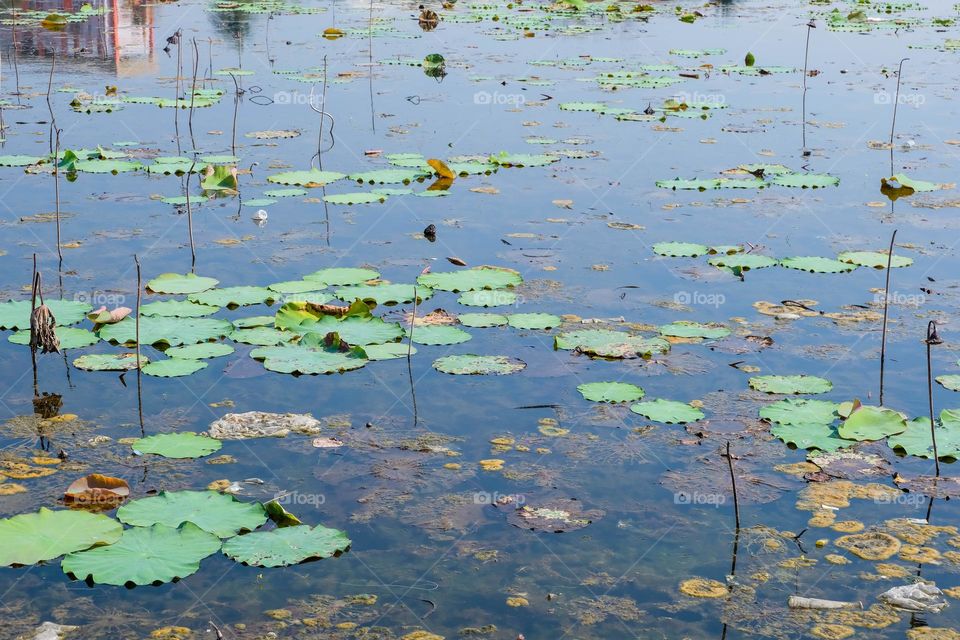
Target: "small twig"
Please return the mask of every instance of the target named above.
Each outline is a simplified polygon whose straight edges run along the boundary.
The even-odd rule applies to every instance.
[[[223,640],[224,636],[220,628],[212,621],[207,621],[213,628],[216,634],[216,640]]]
[[[879,401],[880,405],[883,406],[884,392],[885,352],[887,328],[889,297],[890,299],[890,279],[892,259],[894,248],[894,243],[897,232],[896,228],[892,234],[889,247],[884,294],[883,316],[881,344],[880,367],[880,378]]]
[[[736,528],[738,532],[740,528],[740,513],[737,488],[731,453],[730,450],[730,442],[726,441],[726,454],[730,476],[734,501]]]
[[[940,478],[940,469],[938,452],[935,429],[932,388],[932,378],[931,347],[934,345],[942,344],[942,340],[938,335],[936,322],[931,320],[928,324],[925,342],[926,346],[928,389],[928,394],[930,425],[930,429],[932,441],[936,477]]]

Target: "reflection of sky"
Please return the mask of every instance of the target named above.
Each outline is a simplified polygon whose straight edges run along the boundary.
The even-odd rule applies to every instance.
[[[55,50],[59,59],[70,58],[72,65],[89,66],[110,70],[120,77],[154,72],[155,13],[152,5],[138,0],[99,0],[91,3],[94,8],[103,8],[103,14],[95,15],[83,22],[69,24],[63,31],[49,31],[39,26],[20,26],[15,31],[10,25],[0,26],[0,41],[16,47],[18,56],[28,63],[30,59],[50,57]],[[4,17],[11,17],[14,7],[18,11],[51,11],[77,12],[83,4],[72,0],[31,0],[14,4],[3,3]]]

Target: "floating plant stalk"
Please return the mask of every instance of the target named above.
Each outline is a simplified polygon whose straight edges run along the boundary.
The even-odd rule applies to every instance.
[[[738,495],[730,447],[730,442],[727,440],[726,447],[726,451],[725,456],[727,459],[731,482],[734,501],[735,517],[736,530],[739,532],[740,528],[740,515]]]
[[[936,322],[931,320],[928,324],[925,342],[926,346],[927,372],[928,384],[928,400],[929,406],[930,428],[935,466],[935,474],[938,479],[940,476],[940,469],[938,452],[935,429],[932,392],[932,378],[931,347],[934,345],[942,344],[942,340],[938,335]]]
[[[892,258],[897,230],[895,229],[892,234],[889,247],[886,274],[886,280],[884,292],[883,318],[882,327],[880,365],[880,377],[879,400],[880,405],[884,406],[884,383],[885,361],[885,351],[888,315],[889,293]]]
[[[336,122],[331,114],[325,111],[325,104],[327,84],[327,59],[324,55],[323,76],[323,83],[321,95],[321,105],[318,109],[313,103],[311,89],[311,99],[309,103],[310,108],[321,116],[319,128],[317,151],[311,159],[311,166],[314,159],[318,159],[318,165],[321,170],[323,169],[322,162],[322,136],[324,121],[325,117],[331,120],[330,134],[331,140],[331,145],[328,150],[333,148],[335,144],[335,140],[333,136],[333,130]]]

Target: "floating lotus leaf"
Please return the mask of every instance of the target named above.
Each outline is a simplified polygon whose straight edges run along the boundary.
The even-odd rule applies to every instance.
[[[345,174],[335,172],[313,169],[306,171],[301,171],[287,172],[273,175],[267,177],[268,182],[284,185],[292,185],[310,188],[321,187],[341,179],[345,177]]]
[[[487,307],[492,307],[516,304],[517,296],[514,292],[506,290],[478,290],[476,291],[467,291],[462,293],[457,300],[459,304],[466,306]]]
[[[774,175],[789,174],[793,172],[790,169],[784,165],[780,164],[758,163],[754,163],[752,164],[742,164],[737,168],[753,173],[763,171],[765,175]]]
[[[581,501],[575,498],[561,497],[551,498],[529,504],[517,505],[513,503],[497,504],[498,508],[507,512],[507,521],[512,525],[518,528],[555,533],[562,533],[581,529],[602,518],[605,512],[599,510],[585,510]]]
[[[294,565],[310,559],[323,559],[338,555],[348,549],[351,542],[344,531],[318,525],[314,527],[302,525],[274,529],[269,531],[255,532],[235,537],[225,542],[223,548],[224,554],[236,561],[248,565],[264,567],[277,567]]]
[[[497,165],[493,163],[474,161],[468,161],[464,162],[449,162],[448,166],[451,172],[459,176],[487,174],[497,170]]]
[[[289,189],[278,189],[266,190],[263,195],[270,198],[275,198],[296,197],[308,195],[308,190],[297,188],[291,188]]]
[[[700,323],[688,321],[675,321],[673,323],[659,327],[660,334],[669,337],[719,339],[730,335],[731,330],[721,325]]]
[[[0,329],[29,329],[30,325],[31,305],[31,300],[23,300],[19,301],[8,301],[0,304]],[[71,325],[83,320],[91,309],[90,304],[69,300],[47,300],[46,304],[54,315],[59,326]]]
[[[772,183],[779,186],[801,188],[821,188],[833,186],[837,186],[840,182],[839,178],[824,174],[789,173],[776,175],[771,180]]]
[[[288,330],[301,335],[311,334],[322,337],[331,332],[336,333],[350,345],[361,345],[378,344],[397,341],[404,335],[403,329],[396,323],[388,323],[379,318],[366,313],[349,314],[341,318],[312,312],[306,305],[295,303],[286,304],[278,311],[275,322],[277,328]],[[358,304],[366,311],[362,302]]]
[[[848,272],[857,268],[857,265],[825,257],[811,256],[806,256],[802,257],[791,257],[780,259],[780,265],[787,268],[816,273],[835,273]]]
[[[438,359],[433,362],[433,367],[441,372],[456,375],[506,375],[518,372],[525,368],[526,364],[518,359],[499,355],[492,356],[467,354],[447,356]]]
[[[251,199],[243,202],[243,206],[248,207],[267,207],[272,205],[276,203],[276,200],[271,199],[267,198],[258,198],[256,199]]]
[[[190,375],[207,367],[207,363],[192,359],[168,358],[168,359],[152,361],[141,368],[144,374],[157,377],[180,377]]]
[[[338,299],[349,302],[359,299],[365,302],[372,302],[377,305],[386,304],[412,303],[415,297],[421,302],[431,297],[434,293],[429,287],[423,286],[418,287],[406,284],[381,284],[379,285],[358,285],[343,287],[335,290],[334,294]]]
[[[103,584],[123,586],[161,584],[186,577],[199,570],[200,562],[220,549],[222,543],[218,537],[201,529],[191,522],[186,522],[177,528],[157,524],[149,527],[135,527],[124,531],[118,542],[108,546],[70,554],[62,560],[62,570],[77,579]]]
[[[242,531],[252,531],[267,521],[267,515],[261,504],[240,502],[232,496],[211,491],[185,491],[169,492],[161,491],[157,496],[144,498],[127,503],[117,511],[117,518],[128,525],[140,527],[147,527],[157,524],[175,528],[186,522],[192,523],[200,528],[221,538],[228,538]]]
[[[274,326],[275,315],[264,315],[262,316],[254,316],[236,319],[233,322],[234,327],[240,329],[269,326],[270,327]]]
[[[721,179],[684,179],[677,178],[670,180],[660,180],[655,183],[657,187],[675,190],[695,190],[702,191],[715,189],[719,189],[722,185]]]
[[[935,380],[945,388],[952,391],[960,391],[960,375],[956,374],[949,374],[949,375],[936,376]]]
[[[532,167],[545,166],[555,162],[559,161],[559,157],[554,155],[540,154],[513,154],[504,152],[490,157],[489,162],[502,166],[509,167],[513,166],[520,167]]]
[[[167,349],[164,354],[171,358],[194,360],[213,358],[225,356],[234,353],[234,348],[227,344],[216,342],[203,343]]]
[[[659,255],[674,257],[697,257],[709,253],[709,248],[705,245],[682,242],[661,242],[653,245],[652,250]]]
[[[178,206],[186,206],[188,202],[188,198],[185,196],[175,196],[163,198],[161,202],[168,204]],[[190,205],[200,205],[208,201],[208,198],[201,196],[190,196],[189,201]]]
[[[363,283],[370,280],[374,280],[380,277],[379,272],[371,269],[338,267],[324,269],[304,276],[304,280],[313,281],[334,286],[355,285]]]
[[[669,343],[660,337],[649,338],[618,331],[586,329],[563,333],[555,336],[555,349],[574,350],[590,355],[607,358],[618,358],[649,357],[655,353],[666,353],[670,348]]]
[[[298,345],[271,346],[254,349],[250,354],[254,359],[263,361],[265,369],[282,373],[313,375],[339,373],[363,367],[368,360],[364,350],[356,346],[345,351],[341,350],[340,337],[333,333],[328,347],[325,335],[312,334],[304,337]]]
[[[25,155],[4,155],[0,157],[0,166],[7,167],[20,167],[34,165],[46,160],[44,158],[40,157]]]
[[[841,437],[854,440],[879,440],[891,435],[902,433],[907,429],[906,419],[898,412],[884,407],[866,406],[861,406],[839,425],[838,432]]]
[[[900,551],[901,541],[887,533],[876,531],[858,534],[842,536],[834,540],[834,545],[851,553],[863,559],[872,561],[885,560],[895,555]]]
[[[412,341],[417,344],[426,345],[449,345],[462,343],[469,340],[473,337],[468,333],[456,327],[448,325],[425,325],[423,326],[416,326],[412,334]]]
[[[228,336],[233,329],[232,323],[224,320],[209,318],[188,318],[142,317],[140,321],[140,344],[166,344],[170,346],[177,346],[214,340]],[[134,318],[128,317],[118,323],[107,325],[99,330],[100,338],[114,343],[131,345],[136,343],[136,323]]]
[[[764,376],[754,376],[749,379],[749,385],[752,389],[773,394],[815,394],[824,393],[831,390],[833,386],[830,381],[819,377],[807,375],[766,375]]]
[[[380,193],[366,192],[356,192],[352,193],[332,194],[323,196],[324,201],[331,204],[349,205],[381,203],[386,201],[388,195]]]
[[[236,286],[232,287],[213,289],[199,293],[189,295],[188,299],[193,302],[214,306],[247,306],[265,303],[276,299],[276,294],[265,287],[249,286]]]
[[[900,451],[910,455],[929,459],[933,459],[933,441],[931,435],[929,418],[917,418],[909,423],[905,432],[888,437],[888,444],[892,449]],[[960,459],[960,410],[942,410],[935,427],[937,446],[937,455],[942,460],[955,460]]]
[[[585,399],[598,402],[608,402],[612,403],[629,402],[640,400],[645,394],[644,390],[638,386],[632,384],[620,382],[595,382],[580,384],[577,389]]]
[[[787,398],[762,407],[759,412],[761,418],[768,421],[781,424],[799,425],[822,424],[827,425],[833,423],[837,417],[838,403],[809,399],[797,399]]]
[[[220,449],[223,444],[219,440],[191,432],[180,432],[176,433],[161,434],[138,439],[131,444],[131,449],[140,454],[153,454],[175,459],[198,458],[208,455]]]
[[[857,443],[853,440],[847,440],[840,437],[835,427],[831,424],[814,423],[812,424],[776,424],[771,427],[771,433],[788,444],[792,444],[799,449],[816,449],[831,452]]]
[[[57,327],[56,332],[59,343],[60,349],[75,349],[90,346],[96,344],[100,339],[97,335],[89,330],[71,327]],[[9,342],[20,345],[30,345],[30,330],[21,330],[9,336]]]
[[[408,347],[410,356],[417,353],[417,349],[405,343],[387,343],[376,345],[367,345],[362,348],[370,361],[376,361],[396,359],[408,356]]]
[[[507,316],[509,326],[520,329],[535,330],[547,330],[559,326],[562,322],[562,318],[553,314],[541,313],[522,313],[518,314],[512,314]]]
[[[704,417],[703,412],[688,404],[676,401],[663,399],[650,400],[635,404],[630,407],[631,411],[654,421],[670,424],[681,424],[698,421]]]
[[[578,112],[576,111],[585,112],[594,112],[601,111],[606,108],[606,105],[602,103],[590,102],[569,102],[567,103],[561,103],[558,105],[561,110]]]
[[[712,266],[733,269],[740,269],[744,271],[769,267],[779,264],[777,260],[767,256],[755,254],[744,254],[740,253],[731,255],[716,255],[708,259],[708,263]]]
[[[362,183],[377,184],[405,184],[430,176],[427,171],[416,169],[383,169],[356,173],[348,175],[349,179]]]
[[[189,318],[194,318],[207,316],[215,313],[220,310],[220,307],[210,305],[200,304],[190,301],[174,300],[149,303],[142,306],[140,312],[142,316],[178,317]]]
[[[277,282],[266,287],[272,291],[284,294],[294,294],[311,292],[315,292],[321,289],[325,288],[326,284],[313,280],[295,280],[291,281]]]
[[[0,566],[29,565],[52,559],[64,554],[89,548],[96,545],[110,545],[120,539],[122,528],[120,523],[103,515],[79,511],[51,510],[41,507],[37,513],[23,514],[0,520]]]
[[[91,160],[79,160],[74,163],[75,170],[81,172],[103,174],[108,173],[115,174],[145,169],[141,163],[132,161],[106,160],[93,159]]]
[[[837,259],[841,261],[865,267],[870,267],[880,269],[886,268],[889,257],[887,253],[864,251],[854,251],[850,252],[844,252],[838,255]],[[907,267],[913,264],[913,259],[905,256],[894,255],[890,260],[890,264],[891,268]]]
[[[422,154],[416,153],[396,153],[385,156],[391,165],[410,168],[416,168],[426,170],[430,169],[427,164],[426,159]]]
[[[281,294],[279,301],[281,305],[289,303],[310,303],[320,305],[326,304],[333,299],[332,295],[323,291],[314,291],[309,292],[290,294]],[[315,283],[319,285],[323,283]]]
[[[213,278],[198,276],[194,274],[183,274],[165,273],[147,282],[147,289],[156,293],[165,294],[192,294],[202,292],[217,286],[220,282]]]
[[[285,331],[278,330],[272,327],[254,327],[249,329],[242,329],[234,330],[229,336],[233,341],[244,344],[263,346],[271,346],[283,344],[290,341],[298,335]]]
[[[523,282],[519,273],[511,269],[488,266],[481,266],[473,268],[449,272],[440,272],[424,274],[418,277],[418,284],[445,291],[461,292],[512,287]]]
[[[897,181],[901,186],[909,188],[915,193],[936,191],[944,188],[943,185],[931,182],[911,178],[902,173],[900,174],[896,174],[891,178]]]
[[[88,354],[78,357],[73,361],[73,365],[79,369],[94,371],[123,371],[136,369],[136,353],[121,353],[119,354]],[[148,363],[149,359],[144,356],[141,356],[140,364],[144,365]]]
[[[483,328],[507,325],[508,321],[507,316],[490,313],[468,313],[460,314],[457,318],[458,322],[464,326],[476,328]]]

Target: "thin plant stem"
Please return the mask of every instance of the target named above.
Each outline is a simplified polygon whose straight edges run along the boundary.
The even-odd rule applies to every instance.
[[[940,469],[935,427],[932,388],[932,377],[931,346],[943,343],[937,332],[937,326],[935,321],[932,320],[928,322],[926,341],[927,376],[928,384],[928,401],[929,407],[930,429],[931,434],[936,477],[940,478]]]
[[[138,413],[141,432],[141,436],[145,435],[144,427],[142,401],[142,376],[141,353],[140,328],[141,312],[142,286],[141,265],[138,256],[134,253],[137,277],[137,287],[135,321],[136,361],[138,404]]]
[[[51,154],[53,151],[53,137],[54,133],[57,129],[55,115],[52,106],[51,97],[52,83],[56,62],[56,51],[53,49],[50,70],[48,80],[48,85],[46,95],[46,101],[51,119],[51,126],[49,144]]]
[[[910,58],[902,58],[898,67],[896,89],[890,135],[889,141],[890,147],[890,173],[892,177],[894,171],[893,160],[893,148],[897,111],[899,103],[899,97],[902,74],[903,63]]]
[[[726,441],[726,451],[725,455],[727,459],[731,482],[734,500],[735,518],[736,530],[740,531],[740,514],[737,488],[730,447],[730,442]]]
[[[37,254],[33,253],[33,267],[31,283],[31,302],[30,325],[30,341],[34,389],[34,396],[38,395],[37,391],[38,387],[38,380],[36,360],[36,350],[37,346],[36,327],[33,319],[39,290],[39,282],[40,280],[37,263]]]
[[[235,95],[232,128],[231,149],[234,156],[236,155],[236,134],[238,110],[241,92],[236,76],[232,73],[230,74],[235,86]]]
[[[880,405],[884,406],[884,383],[885,361],[885,353],[888,317],[888,310],[890,291],[890,282],[892,258],[897,230],[895,229],[892,234],[889,246],[884,294],[883,317],[881,343],[880,366],[880,377],[879,400]]]
[[[55,135],[55,151],[53,163],[53,171],[55,186],[55,207],[57,252],[59,260],[59,265],[62,267],[63,260],[61,234],[60,196],[59,179],[59,166],[60,136],[61,130],[56,128]]]
[[[812,18],[807,24],[808,29],[806,36],[802,89],[802,153],[804,156],[809,155],[806,144],[806,102],[807,86],[808,70],[809,48],[811,32],[815,25],[814,21]]]
[[[199,61],[199,53],[196,38],[192,38],[192,43],[194,54],[193,58],[191,94],[188,121],[188,126],[191,139],[191,143],[194,149],[196,149],[196,144],[193,129],[193,119],[195,103],[195,95],[197,88],[197,80]]]
[[[12,38],[13,62],[13,66],[15,77],[15,86],[18,105],[21,104],[20,97],[21,96],[19,71],[18,62],[18,49],[17,28],[18,18],[16,5],[14,5],[13,10]]]
[[[188,222],[188,233],[191,252],[191,272],[195,271],[196,258],[192,218],[192,209],[190,197],[190,181],[196,165],[196,160],[194,159],[188,172],[186,182],[186,203]]]

